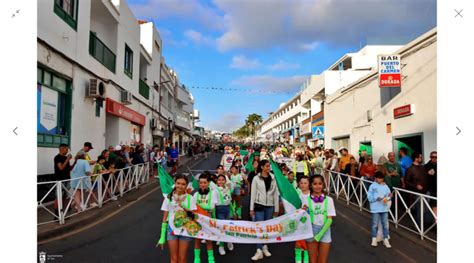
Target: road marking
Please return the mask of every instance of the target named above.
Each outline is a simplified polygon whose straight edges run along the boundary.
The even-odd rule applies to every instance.
[[[44,241],[40,242],[38,242],[38,245],[42,245],[48,243],[74,235],[96,226],[109,219],[121,212],[132,205],[143,199],[152,193],[160,189],[160,186],[157,186],[156,188],[145,194],[141,196],[134,201],[122,206],[117,210],[109,214],[95,222],[91,224],[84,227],[54,238],[48,239]]]
[[[371,235],[371,231],[367,230],[367,228],[360,225],[356,223],[352,220],[346,215],[338,210],[338,215],[336,216],[340,216],[348,221],[361,230],[366,233],[370,236]],[[391,250],[392,250],[409,261],[412,262],[416,263],[417,261],[409,256],[398,249],[392,247]]]

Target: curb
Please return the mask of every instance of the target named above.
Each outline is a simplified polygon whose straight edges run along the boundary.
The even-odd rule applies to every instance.
[[[397,228],[394,223],[390,222],[391,227],[390,228],[390,234],[394,233],[402,238],[410,241],[414,243],[435,254],[437,254],[437,243],[433,243],[432,241],[426,240],[422,240],[416,235],[402,228]],[[358,213],[363,216],[369,219],[371,219],[370,214],[363,212],[365,213],[360,213],[359,209],[352,205],[347,205],[347,203],[341,200],[334,198],[333,199],[333,200],[343,206],[352,210],[353,212]]]
[[[140,197],[156,189],[159,185],[157,180],[150,178],[151,179],[149,183],[140,185],[138,188],[126,194],[121,198],[116,201],[110,201],[105,204],[99,209],[92,209],[67,220],[65,225],[59,225],[56,223],[47,224],[47,226],[55,225],[50,229],[42,231],[40,229],[45,226],[37,226],[37,241],[38,245],[46,243],[53,239],[69,233],[75,230],[82,228],[115,211],[120,207],[135,201]],[[192,161],[199,161],[203,158],[196,160],[189,158],[181,163],[178,169],[185,168],[188,163]]]

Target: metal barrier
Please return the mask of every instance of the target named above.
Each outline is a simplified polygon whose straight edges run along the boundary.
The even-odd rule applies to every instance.
[[[422,240],[426,239],[436,243],[436,234],[434,230],[437,224],[437,216],[430,204],[437,201],[437,197],[430,196],[399,188],[394,187],[392,191],[392,204],[389,213],[389,220],[394,224],[396,228],[400,227],[419,235]],[[359,211],[365,211],[370,213],[370,206],[367,198],[367,194],[369,187],[373,182],[365,179],[350,176],[345,174],[324,170],[322,174],[326,182],[327,191],[338,199],[345,200],[347,205],[353,205],[359,207]]]
[[[117,196],[123,197],[123,195],[145,183],[148,183],[151,171],[149,162],[117,170],[113,174],[86,176],[80,178],[57,181],[41,182],[36,185],[41,186],[49,185],[49,191],[37,202],[37,209],[43,209],[55,219],[43,222],[38,222],[38,226],[54,222],[58,222],[63,225],[66,219],[96,207],[101,208],[103,204],[111,200],[116,200]],[[48,208],[53,202],[43,202],[52,195],[57,200],[58,206],[58,214]],[[76,187],[70,187],[72,183]]]

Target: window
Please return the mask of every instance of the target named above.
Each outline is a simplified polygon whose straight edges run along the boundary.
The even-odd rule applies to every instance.
[[[111,71],[115,73],[115,67],[116,57],[114,53],[97,37],[96,33],[91,31],[90,33],[89,52],[91,56],[92,56],[107,68]]]
[[[149,99],[149,89],[150,89],[148,85],[142,80],[140,78],[139,83],[139,94],[141,94],[144,98]]]
[[[69,144],[70,138],[70,126],[72,98],[71,90],[70,88],[71,82],[62,77],[55,74],[42,68],[38,67],[37,94],[37,134],[38,146],[45,147],[57,147],[59,144],[64,143]]]
[[[69,25],[75,30],[77,29],[77,17],[78,1],[76,0],[55,0],[54,3],[54,12],[60,17]]]
[[[125,43],[125,49],[124,68],[124,73],[131,78],[132,78],[133,72],[133,52]]]

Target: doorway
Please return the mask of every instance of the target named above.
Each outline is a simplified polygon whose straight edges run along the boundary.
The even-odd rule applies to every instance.
[[[360,142],[359,147],[359,155],[364,151],[366,152],[367,156],[372,156],[372,145],[370,141],[368,142]]]
[[[423,156],[423,134],[421,133],[419,134],[415,134],[404,136],[394,137],[394,141],[393,145],[395,154],[398,160],[399,156],[399,152],[400,148],[404,147],[407,148],[409,157],[416,151],[422,154]]]

